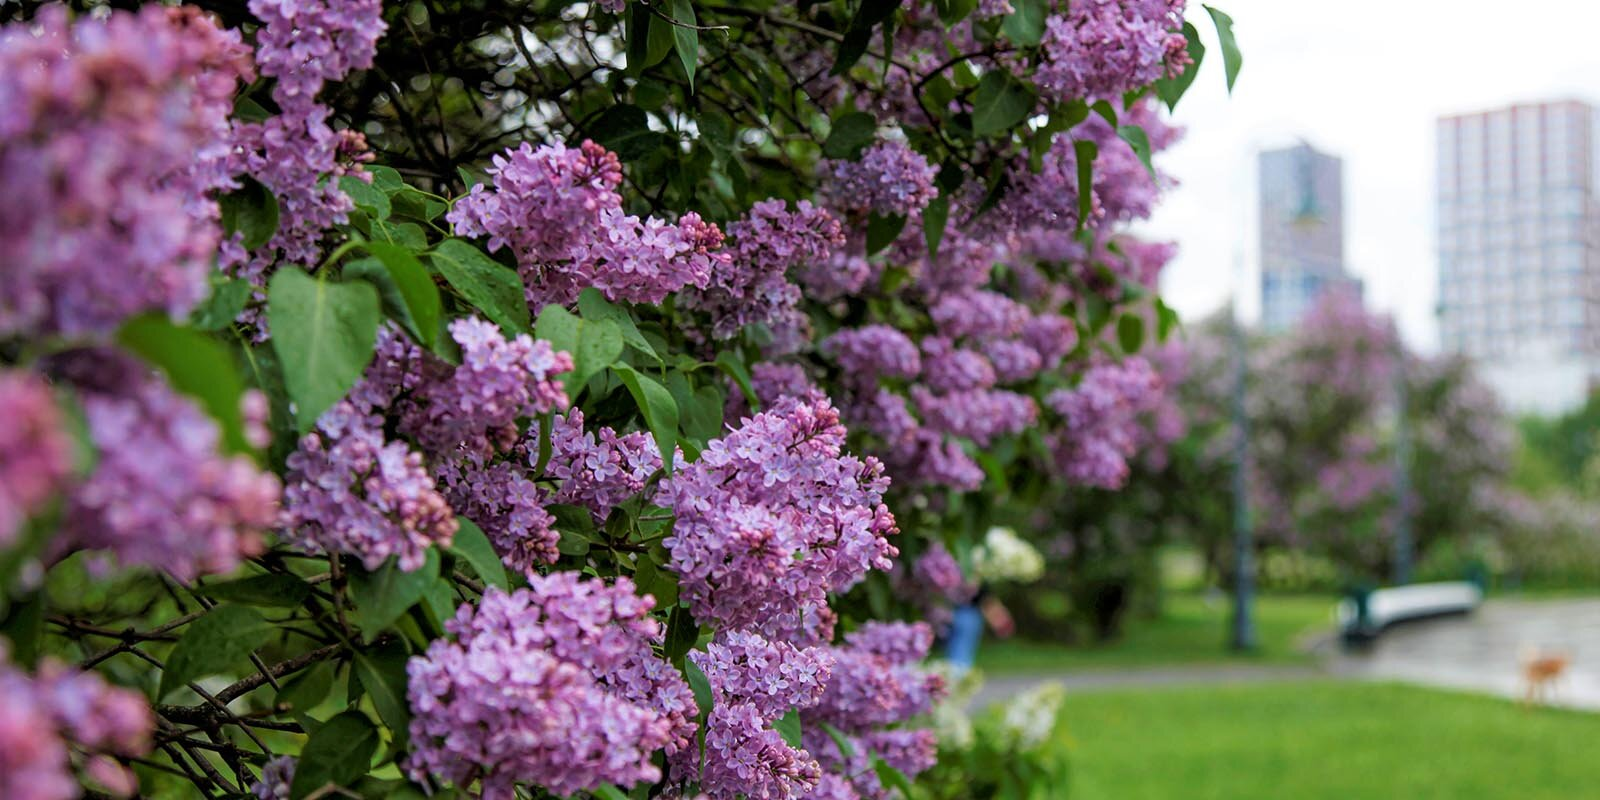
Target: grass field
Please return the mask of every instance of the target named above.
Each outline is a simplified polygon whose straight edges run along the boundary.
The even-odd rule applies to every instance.
[[[1478,696],[1388,684],[1305,682],[1249,686],[1123,690],[1069,695],[1064,714],[1073,773],[1070,800],[1357,800],[1374,799],[1568,800],[1600,797],[1600,761],[1593,752],[1600,735],[1600,715],[1542,709],[1525,710],[1512,703]]]
[[[1193,592],[1169,595],[1160,619],[1129,619],[1123,637],[1107,644],[1070,647],[1051,643],[1017,639],[999,640],[987,636],[979,650],[978,666],[989,673],[1238,662],[1261,663],[1308,663],[1310,658],[1296,649],[1296,641],[1310,631],[1332,628],[1333,599],[1325,595],[1301,596],[1268,595],[1260,598],[1255,612],[1261,648],[1251,655],[1230,654],[1224,646],[1231,606],[1225,597],[1210,598]]]

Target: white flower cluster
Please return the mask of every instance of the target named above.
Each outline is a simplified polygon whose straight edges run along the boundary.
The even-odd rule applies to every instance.
[[[1043,744],[1050,736],[1054,730],[1065,695],[1065,689],[1062,685],[1050,683],[1018,695],[1007,703],[1002,716],[1001,729],[1009,746],[1016,750],[1028,750]]]
[[[988,583],[1006,582],[1030,583],[1042,577],[1044,570],[1044,559],[1038,550],[1017,535],[1012,529],[1003,527],[991,527],[987,533],[984,542],[972,550],[973,573],[982,581]]]
[[[977,669],[958,670],[949,662],[941,659],[932,661],[927,664],[928,671],[944,676],[948,692],[947,696],[933,708],[931,718],[941,749],[966,750],[971,748],[975,742],[975,734],[972,720],[966,709],[983,684],[983,674]]]

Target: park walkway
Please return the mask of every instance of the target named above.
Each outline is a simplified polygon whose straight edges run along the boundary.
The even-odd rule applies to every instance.
[[[1343,652],[1331,636],[1319,637],[1317,663],[1303,666],[1256,665],[1245,663],[992,675],[971,703],[975,709],[1046,682],[1059,682],[1071,691],[1295,681],[1312,679],[1393,680],[1437,687],[1475,691],[1515,698],[1523,691],[1519,660],[1530,650],[1570,655],[1573,664],[1555,691],[1554,703],[1566,707],[1600,711],[1600,599],[1567,600],[1490,600],[1472,615],[1406,623],[1387,631],[1372,647],[1360,652]]]

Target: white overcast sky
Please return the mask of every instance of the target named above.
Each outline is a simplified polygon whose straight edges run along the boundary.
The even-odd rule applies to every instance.
[[[1235,263],[1242,251],[1247,286],[1240,303],[1246,318],[1257,319],[1259,302],[1255,239],[1255,151],[1301,138],[1344,159],[1346,266],[1366,280],[1368,305],[1396,313],[1410,342],[1428,349],[1436,348],[1434,222],[1434,121],[1439,115],[1531,101],[1574,98],[1600,104],[1600,0],[1342,0],[1336,3],[1301,0],[1216,0],[1232,17],[1245,62],[1232,97],[1227,96],[1214,29],[1197,0],[1190,0],[1189,16],[1208,48],[1202,72],[1175,112],[1175,120],[1189,129],[1185,140],[1158,158],[1160,167],[1180,181],[1142,232],[1179,243],[1182,251],[1163,279],[1167,301],[1191,320],[1223,306],[1235,284]]]

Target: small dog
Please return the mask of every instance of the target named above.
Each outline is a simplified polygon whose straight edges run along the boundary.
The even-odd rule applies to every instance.
[[[1522,673],[1526,689],[1523,700],[1526,707],[1536,703],[1546,703],[1553,700],[1555,692],[1571,662],[1571,656],[1563,653],[1547,653],[1530,649],[1523,652],[1521,662]]]

